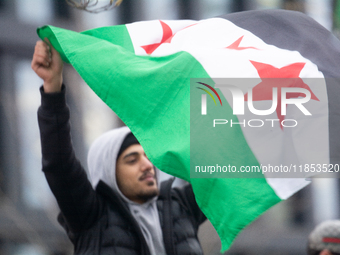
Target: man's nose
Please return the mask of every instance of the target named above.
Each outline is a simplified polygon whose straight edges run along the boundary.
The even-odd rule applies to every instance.
[[[141,166],[142,171],[151,171],[149,170],[153,169],[153,165],[149,159],[145,156],[143,156],[142,159],[142,168]]]

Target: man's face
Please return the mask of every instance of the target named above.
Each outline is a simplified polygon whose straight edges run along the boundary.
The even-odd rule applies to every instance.
[[[116,165],[116,177],[118,186],[121,192],[130,200],[141,204],[145,202],[149,199],[157,195],[158,195],[158,190],[156,178],[154,169],[153,165],[146,156],[142,146],[138,144],[134,144],[125,149],[118,159]]]

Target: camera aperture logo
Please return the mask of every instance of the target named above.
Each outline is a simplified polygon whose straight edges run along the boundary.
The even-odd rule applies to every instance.
[[[296,127],[299,122],[295,119],[286,119],[287,111],[287,107],[296,107],[303,115],[308,116],[312,115],[305,105],[305,104],[311,100],[319,101],[319,100],[307,84],[300,78],[267,78],[262,80],[257,85],[247,90],[246,94],[239,86],[228,84],[215,84],[215,88],[219,88],[225,98],[232,96],[232,107],[233,115],[239,116],[244,118],[243,121],[236,122],[231,119],[218,119],[214,118],[212,122],[213,127],[216,127],[220,125],[227,125],[231,127],[238,125],[245,127],[256,128],[260,128],[266,125],[271,125],[271,127],[278,126],[283,130],[286,127]],[[213,92],[220,102],[219,108],[223,106],[220,96],[216,90],[211,86],[202,82],[196,82],[206,87],[202,88],[197,86],[197,88],[207,93],[201,95],[201,115],[208,115],[207,94],[211,97],[217,106],[217,103],[214,97]],[[257,109],[255,101],[271,101],[271,106],[266,109]],[[245,112],[250,112],[254,116],[259,116],[259,118],[253,118],[245,119]],[[266,116],[275,114],[276,118],[269,118]]]
[[[202,115],[206,115],[207,113],[207,101],[206,94],[202,94],[201,99],[201,113]],[[196,82],[198,83],[202,85],[203,85],[211,90],[217,97],[218,98],[221,105],[222,107],[222,102],[220,97],[216,90],[212,87],[209,85],[202,82]],[[209,90],[205,89],[206,88],[197,87],[197,88],[206,92],[213,100],[215,104],[216,105],[217,105],[216,101],[214,97]]]

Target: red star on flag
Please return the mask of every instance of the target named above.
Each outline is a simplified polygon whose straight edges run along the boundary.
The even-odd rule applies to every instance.
[[[163,35],[160,43],[151,44],[149,45],[141,46],[146,52],[149,55],[153,53],[161,44],[166,43],[171,43],[172,38],[174,37],[176,33],[174,35],[171,29],[167,24],[162,21],[160,21],[162,27]],[[192,26],[196,25],[197,23],[193,24],[192,24],[180,30],[181,31]]]
[[[149,55],[153,53],[161,44],[166,43],[170,43],[171,41],[171,39],[170,39],[173,35],[173,33],[171,29],[167,24],[162,21],[160,21],[160,23],[162,27],[163,35],[160,43],[151,44],[149,45],[141,46],[146,52]]]
[[[253,47],[239,47],[239,45],[241,42],[244,36],[242,36],[233,43],[227,47],[226,48],[226,49],[241,50],[250,49],[254,49],[258,50],[257,48]]]
[[[272,91],[274,87],[278,89],[278,104],[276,110],[276,112],[280,122],[281,129],[283,129],[281,122],[284,120],[284,116],[281,113],[281,88],[286,87],[294,87],[303,88],[307,90],[311,93],[311,99],[319,101],[320,100],[316,97],[307,84],[306,85],[300,77],[299,79],[299,74],[304,67],[306,63],[295,63],[285,66],[281,68],[277,68],[271,65],[254,61],[250,61],[256,69],[260,77],[260,78],[264,78],[260,83],[253,88],[253,101],[273,100],[272,97]],[[292,98],[305,97],[305,94],[301,93],[287,93],[287,99]],[[246,102],[249,95],[245,94],[245,100]],[[277,78],[274,83],[273,79],[265,79],[266,78]],[[293,78],[295,79],[288,79]]]

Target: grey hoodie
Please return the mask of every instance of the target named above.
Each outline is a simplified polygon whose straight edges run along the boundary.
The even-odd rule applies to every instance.
[[[95,140],[90,149],[88,155],[88,162],[90,181],[94,189],[95,189],[99,182],[101,180],[111,187],[112,189],[117,191],[118,193],[126,202],[132,214],[138,222],[149,248],[151,255],[161,255],[166,254],[164,246],[163,237],[156,203],[157,197],[151,199],[143,204],[135,203],[124,196],[118,187],[116,180],[116,167],[117,155],[126,136],[132,131],[127,127],[120,127],[122,128],[115,129],[105,133]],[[156,176],[158,175],[156,170]]]

